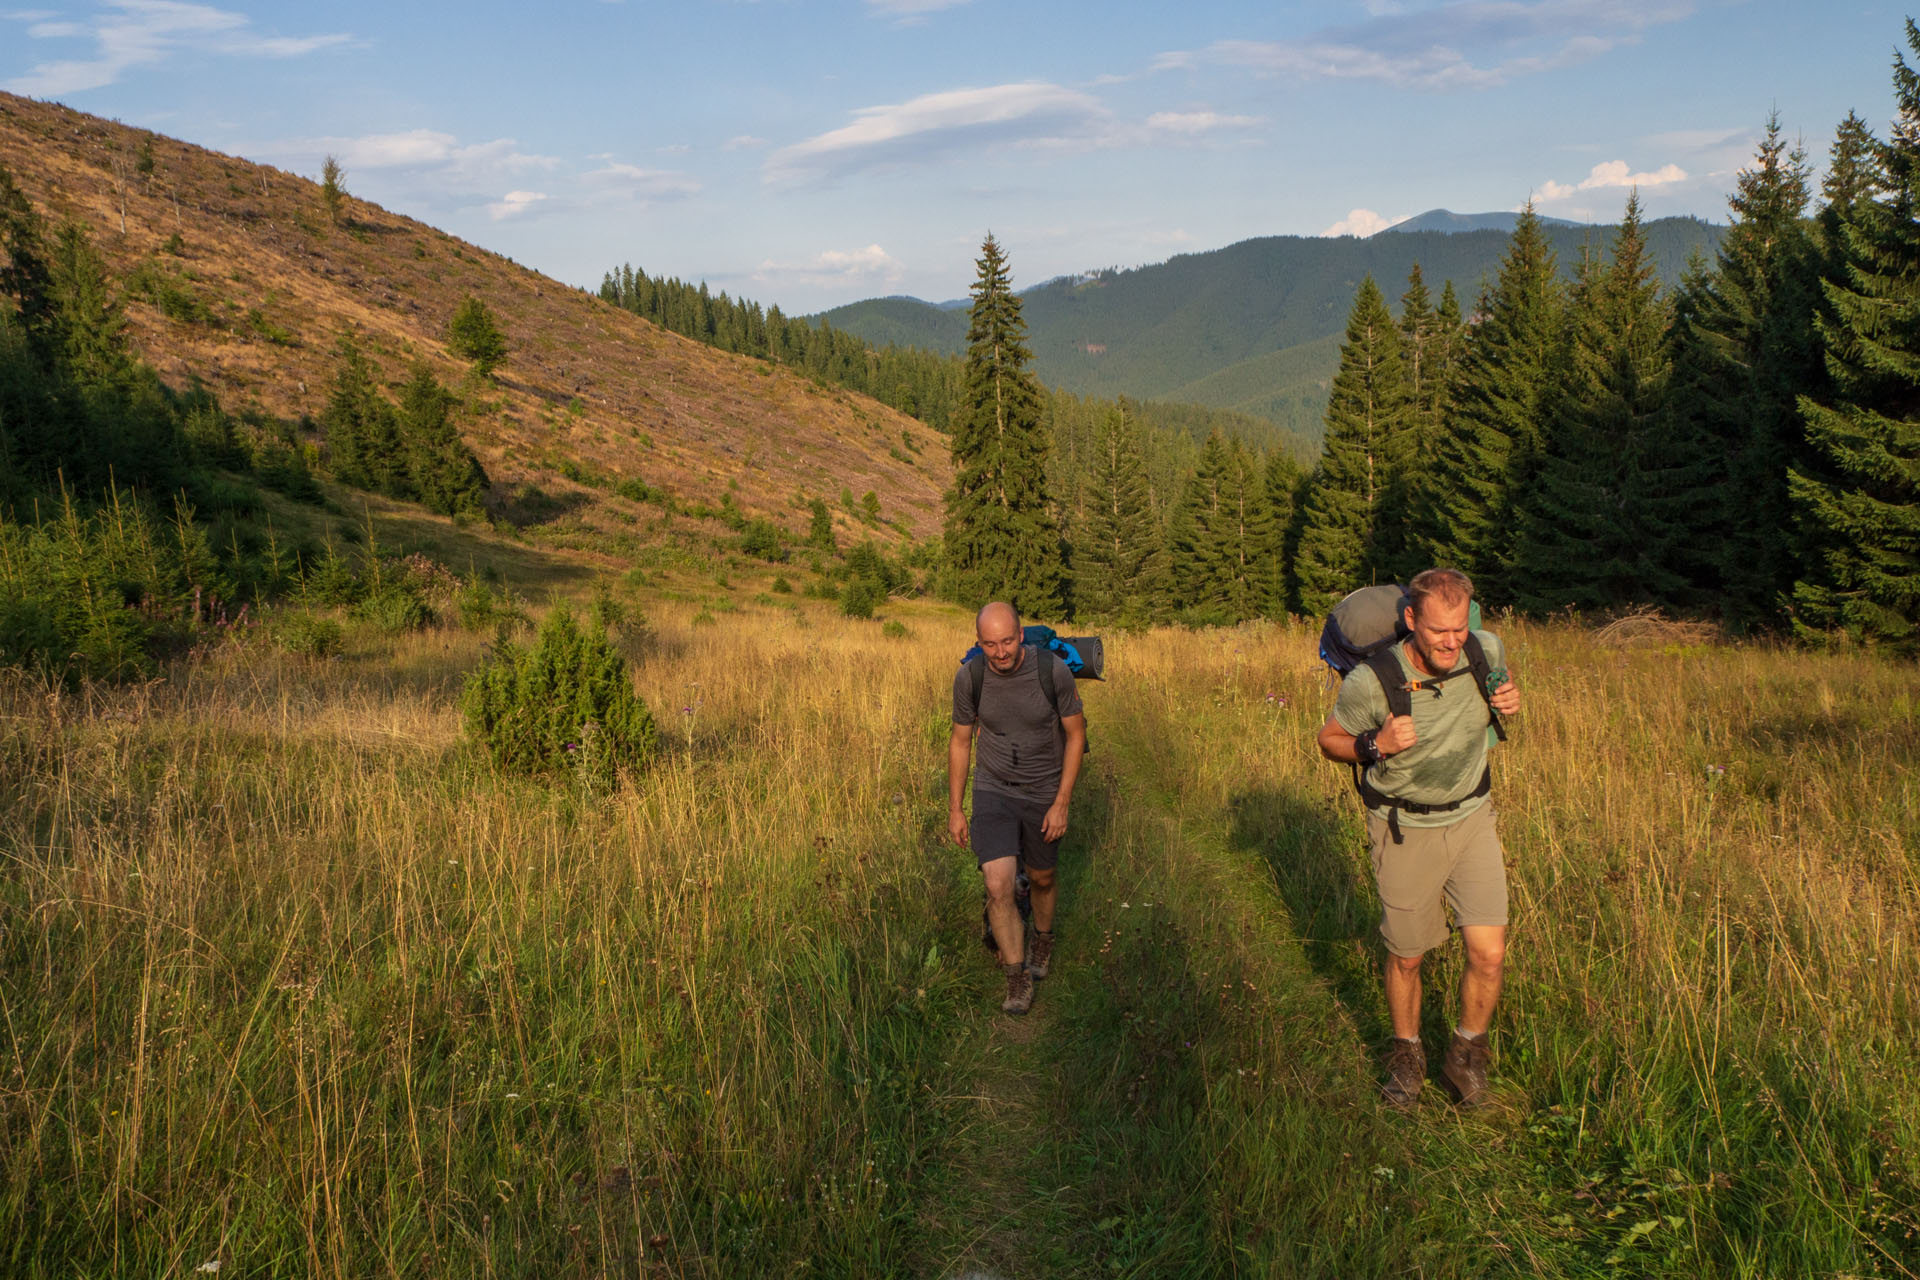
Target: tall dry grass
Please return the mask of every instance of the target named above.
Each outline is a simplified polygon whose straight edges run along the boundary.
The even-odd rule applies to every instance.
[[[0,688],[0,1134],[0,1272],[183,1275],[211,1261],[256,1274],[742,1274],[770,1268],[888,1275],[913,1243],[912,1186],[942,1122],[922,1042],[939,1030],[956,980],[937,943],[956,866],[936,851],[928,697],[951,657],[826,618],[737,614],[700,628],[669,611],[635,647],[638,686],[665,725],[659,765],[610,798],[500,779],[461,738],[457,684],[482,653],[472,636],[436,631],[315,665],[257,648],[234,648],[145,686],[68,695],[15,678]]]

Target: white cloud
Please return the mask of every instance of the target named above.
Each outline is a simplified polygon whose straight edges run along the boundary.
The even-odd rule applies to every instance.
[[[896,286],[905,276],[905,267],[876,243],[851,251],[830,250],[819,253],[806,263],[784,264],[771,260],[764,261],[750,276],[753,281],[764,285],[865,288]]]
[[[1353,208],[1347,216],[1328,227],[1319,234],[1325,237],[1352,236],[1365,238],[1406,220],[1410,215],[1405,214],[1389,218],[1366,208]]]
[[[516,190],[509,192],[499,201],[491,203],[487,206],[488,213],[496,221],[503,220],[525,214],[549,198],[546,193]]]
[[[1375,5],[1372,20],[1287,41],[1224,40],[1199,51],[1169,51],[1154,59],[1155,70],[1189,69],[1203,63],[1242,67],[1262,74],[1302,79],[1370,79],[1402,88],[1432,91],[1491,88],[1513,79],[1591,60],[1622,44],[1637,41],[1646,29],[1690,16],[1694,0],[1453,0],[1429,9],[1403,14],[1397,6]]]
[[[1689,176],[1678,164],[1668,163],[1655,170],[1633,173],[1625,161],[1613,160],[1594,165],[1587,177],[1574,184],[1566,184],[1551,180],[1542,183],[1535,193],[1537,202],[1558,202],[1585,191],[1634,188],[1645,190],[1687,181]]]
[[[27,36],[38,39],[92,39],[96,47],[92,57],[46,61],[6,83],[7,90],[36,97],[56,97],[112,85],[129,69],[160,64],[181,53],[206,53],[236,57],[292,58],[349,42],[345,33],[300,37],[263,36],[252,31],[250,18],[244,14],[176,0],[111,0],[105,11],[88,22],[65,21],[66,15],[38,12],[9,14],[13,20],[27,23]]]
[[[951,151],[986,146],[1028,147],[1052,145],[1092,145],[1114,134],[1113,121],[1103,104],[1086,94],[1042,81],[931,93],[904,103],[858,109],[852,124],[776,150],[766,161],[766,178],[781,183],[826,179],[872,168],[930,160]]]
[[[1245,129],[1264,123],[1262,117],[1242,115],[1224,115],[1208,110],[1184,112],[1159,112],[1148,117],[1147,129],[1152,132],[1196,137],[1224,129]]]
[[[729,139],[724,143],[722,149],[728,151],[755,149],[764,147],[769,144],[767,139],[748,134],[741,134]]]
[[[701,190],[701,184],[691,176],[679,171],[649,169],[615,161],[585,175],[587,181],[609,191],[616,191],[639,200],[662,199],[690,195]]]
[[[911,21],[924,19],[925,15],[970,3],[972,0],[866,0],[867,11],[873,16],[890,18],[901,21]]]
[[[350,175],[356,170],[395,171],[430,178],[437,187],[467,193],[496,192],[520,174],[554,170],[560,163],[557,158],[522,152],[514,139],[504,138],[464,145],[453,134],[418,128],[401,132],[350,137],[323,137],[272,142],[245,151],[287,161],[290,167],[317,170],[324,155],[334,155]]]

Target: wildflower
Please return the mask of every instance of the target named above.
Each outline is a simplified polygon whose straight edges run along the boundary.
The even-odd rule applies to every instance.
[[[1726,766],[1719,764],[1710,764],[1706,766],[1706,773],[1711,778],[1717,778],[1726,774]]]
[[[222,1263],[216,1258],[204,1262],[195,1268],[196,1273],[201,1273],[216,1274],[220,1269]]]

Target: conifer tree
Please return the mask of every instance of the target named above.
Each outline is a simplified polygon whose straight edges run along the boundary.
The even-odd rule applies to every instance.
[[[133,364],[125,339],[126,318],[112,288],[106,263],[81,224],[70,222],[59,228],[52,250],[48,277],[50,313],[57,361],[82,385],[103,386],[122,380]]]
[[[1086,488],[1088,496],[1074,550],[1074,598],[1076,616],[1138,623],[1156,619],[1165,602],[1165,559],[1158,520],[1152,506],[1137,428],[1117,406],[1104,415],[1094,438]]]
[[[1313,615],[1323,614],[1348,591],[1391,575],[1380,559],[1382,545],[1399,542],[1402,530],[1383,526],[1382,517],[1404,456],[1409,398],[1398,329],[1375,282],[1369,276],[1363,280],[1350,313],[1338,371],[1331,387],[1322,457],[1308,495],[1295,567],[1302,609]]]
[[[1012,288],[1006,260],[996,240],[988,234],[978,260],[969,320],[965,402],[949,439],[955,479],[946,496],[945,544],[948,594],[970,604],[1003,597],[1028,618],[1057,615],[1062,607],[1065,571],[1062,543],[1046,487],[1047,447],[1039,385],[1027,367],[1030,358],[1020,300]]]
[[[476,375],[483,379],[489,378],[507,356],[507,345],[490,309],[476,296],[469,294],[458,307],[449,325],[448,336],[448,349],[456,355],[469,361]]]
[[[1826,311],[1817,320],[1831,386],[1800,401],[1809,444],[1820,464],[1819,471],[1795,471],[1791,493],[1812,536],[1813,561],[1794,587],[1795,628],[1806,635],[1839,628],[1858,640],[1890,644],[1906,651],[1920,646],[1920,219],[1920,76],[1903,55],[1896,55],[1894,72],[1897,112],[1891,139],[1875,147],[1879,169],[1848,176],[1867,192],[1858,192],[1823,241],[1829,269],[1823,283]],[[1920,30],[1910,18],[1905,25],[1908,47],[1920,56]]]
[[[1262,474],[1262,484],[1270,522],[1265,539],[1254,551],[1268,566],[1264,576],[1267,594],[1259,610],[1262,615],[1277,618],[1286,616],[1298,590],[1293,576],[1294,544],[1298,535],[1298,504],[1305,477],[1299,464],[1281,448],[1275,448],[1267,455]]]
[[[52,280],[41,220],[6,166],[0,163],[0,292],[11,298],[28,341],[44,364],[53,359],[53,339],[49,329],[53,302]]]
[[[400,427],[407,446],[409,480],[420,501],[431,510],[446,515],[479,510],[489,481],[478,459],[462,439],[452,419],[452,397],[440,386],[429,365],[419,360],[402,395],[399,413]]]
[[[1262,614],[1276,593],[1279,566],[1266,556],[1275,536],[1261,465],[1237,440],[1217,430],[1211,433],[1170,523],[1168,542],[1174,599],[1190,621],[1208,624],[1232,624]]]
[[[1564,302],[1554,259],[1529,200],[1518,219],[1494,287],[1476,305],[1479,322],[1468,339],[1452,389],[1446,427],[1438,444],[1430,486],[1426,487],[1417,520],[1431,563],[1461,568],[1474,576],[1481,598],[1500,604],[1512,600],[1505,579],[1511,568],[1514,542],[1511,492],[1527,484],[1538,453],[1542,427],[1560,365]]]
[[[342,483],[402,498],[416,497],[409,473],[409,460],[393,407],[376,388],[371,370],[351,335],[341,337],[336,351],[340,361],[321,420],[329,450],[331,471]]]
[[[1773,621],[1796,572],[1786,474],[1803,451],[1797,399],[1824,383],[1813,319],[1817,296],[1816,252],[1803,215],[1810,195],[1808,166],[1800,149],[1788,150],[1776,114],[1770,117],[1754,165],[1740,173],[1731,201],[1732,224],[1719,249],[1714,272],[1690,271],[1677,294],[1672,338],[1674,371],[1667,422],[1652,462],[1667,468],[1690,535],[1674,541],[1674,568],[1689,584],[1689,603],[1712,604],[1736,627]]]
[[[335,156],[329,154],[324,158],[321,191],[323,204],[331,224],[338,225],[345,210],[347,195],[344,185],[345,172]]]
[[[1579,272],[1571,318],[1566,370],[1534,482],[1519,497],[1521,532],[1514,587],[1518,600],[1529,609],[1590,608],[1672,599],[1679,588],[1669,566],[1670,538],[1678,535],[1665,520],[1664,494],[1644,461],[1658,434],[1669,365],[1666,337],[1668,314],[1642,232],[1637,192],[1631,196],[1607,261],[1588,258]]]

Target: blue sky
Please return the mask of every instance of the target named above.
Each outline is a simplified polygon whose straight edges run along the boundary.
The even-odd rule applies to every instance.
[[[877,294],[964,295],[983,234],[1000,237],[1021,286],[1082,269],[1142,264],[1259,235],[1364,233],[1436,206],[1466,212],[1516,208],[1532,194],[1543,213],[1612,221],[1635,185],[1649,216],[1684,213],[1725,221],[1726,198],[1771,109],[1821,164],[1835,125],[1851,108],[1883,133],[1892,108],[1889,70],[1906,15],[1895,6],[1792,0],[1361,0],[1355,3],[1004,3],[999,0],[609,0],[255,6],[114,0],[0,11],[0,86],[315,177],[328,153],[345,164],[348,190],[581,285],[623,261],[803,312]]]

